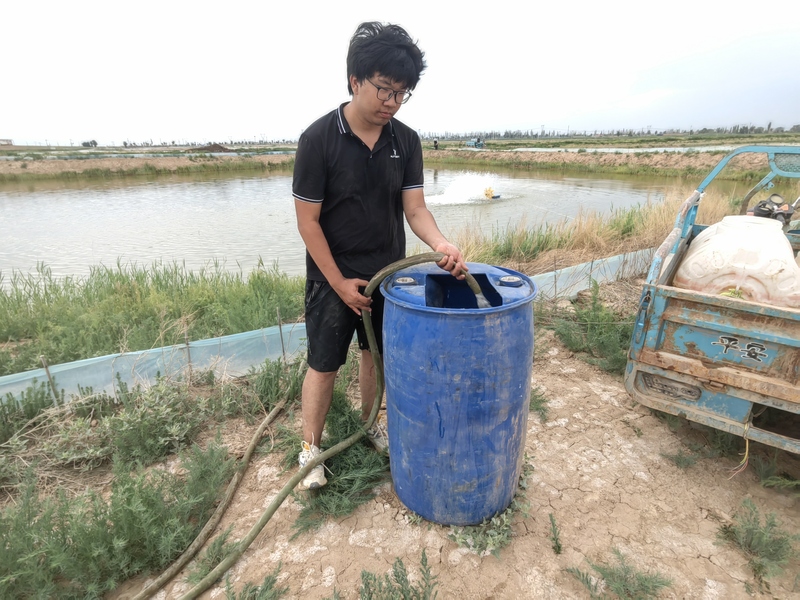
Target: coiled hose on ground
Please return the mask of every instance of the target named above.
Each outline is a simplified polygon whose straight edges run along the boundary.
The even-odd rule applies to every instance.
[[[217,581],[242,555],[252,543],[295,487],[313,468],[358,442],[375,422],[381,405],[385,384],[381,354],[378,349],[370,313],[364,312],[364,323],[376,373],[376,395],[370,415],[363,429],[318,455],[295,473],[276,496],[253,527],[225,558],[205,577],[180,599],[189,600],[196,598]],[[270,413],[260,425],[243,458],[243,464],[229,485],[224,499],[212,517],[186,552],[160,576],[137,595],[133,600],[144,600],[151,597],[188,563],[204,544],[219,522],[233,497],[235,490],[242,478],[254,450],[264,431],[284,405],[283,400]],[[417,255],[402,259],[382,269],[371,279],[364,292],[365,296],[370,297],[385,278],[405,268],[429,262],[439,262],[446,256],[442,253],[432,252]],[[483,298],[479,285],[471,274],[464,272],[466,282],[479,299]]]

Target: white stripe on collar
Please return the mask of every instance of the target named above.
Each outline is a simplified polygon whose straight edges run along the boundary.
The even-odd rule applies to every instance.
[[[346,133],[346,128],[344,122],[343,109],[340,105],[337,109],[337,123],[340,134]]]

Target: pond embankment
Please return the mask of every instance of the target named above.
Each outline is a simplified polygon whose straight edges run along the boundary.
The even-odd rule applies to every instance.
[[[425,152],[426,165],[438,163],[445,165],[460,163],[523,169],[558,169],[582,172],[601,172],[625,174],[676,176],[691,175],[705,175],[728,153],[724,151],[699,152],[695,151],[682,152],[676,151],[607,152],[551,151],[553,152],[440,150]],[[757,176],[756,172],[765,170],[767,166],[766,155],[747,154],[733,158],[725,175],[743,179]]]
[[[654,151],[628,152],[562,151],[532,152],[508,150],[487,150],[443,149],[438,151],[424,150],[425,166],[465,166],[522,169],[562,170],[578,172],[613,173],[638,175],[695,176],[707,174],[727,152],[721,151],[700,152]],[[61,179],[119,177],[146,175],[150,176],[207,172],[249,172],[291,168],[294,160],[293,154],[204,155],[130,156],[120,153],[114,156],[96,157],[34,158],[29,160],[22,156],[14,160],[0,161],[0,182],[42,179]],[[745,155],[734,158],[725,173],[730,178],[742,179],[755,178],[767,167],[766,157],[762,155]]]
[[[60,179],[118,177],[146,175],[150,176],[157,175],[184,174],[198,172],[240,172],[265,171],[283,168],[291,168],[295,156],[288,154],[239,155],[222,156],[200,155],[184,156],[176,155],[166,156],[132,157],[121,153],[115,156],[82,158],[40,158],[33,160],[14,160],[0,161],[0,181],[12,181],[42,179]]]

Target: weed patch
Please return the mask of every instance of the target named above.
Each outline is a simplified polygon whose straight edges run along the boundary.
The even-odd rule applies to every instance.
[[[0,444],[5,443],[17,432],[46,410],[56,406],[63,406],[65,401],[63,392],[53,397],[50,383],[34,381],[24,392],[15,397],[13,394],[7,393],[5,399],[0,398]]]
[[[682,449],[673,454],[665,453],[661,453],[661,456],[668,459],[681,469],[686,469],[697,463],[697,456],[691,453],[685,454]]]
[[[229,578],[226,578],[226,586],[225,593],[226,600],[278,600],[286,595],[289,591],[288,586],[281,587],[277,585],[277,580],[280,570],[280,564],[273,573],[268,574],[260,585],[256,586],[250,583],[246,584],[239,593],[236,593],[231,584]]]
[[[264,403],[273,403],[281,393],[296,401],[304,367],[265,363],[262,373],[254,372],[238,386],[214,382],[214,390],[202,392],[183,383],[171,384],[163,379],[147,390],[130,389],[121,384],[114,398],[84,389],[85,396],[61,406],[39,407],[33,423],[17,429],[0,448],[0,485],[13,499],[0,514],[0,598],[34,597],[77,598],[98,597],[135,575],[162,569],[184,551],[214,510],[223,489],[233,473],[234,462],[218,436],[204,449],[191,442],[202,425],[224,417],[265,411]],[[104,462],[114,462],[109,492],[86,492],[79,478],[72,487],[52,487],[67,467],[88,471]],[[228,551],[223,535],[197,565],[212,564]],[[277,588],[252,587],[240,598],[269,597]],[[161,466],[145,468],[145,464],[164,458],[168,454],[178,453],[169,470]],[[43,395],[43,386],[28,390],[28,396]],[[198,374],[206,383],[212,382],[205,374]]]
[[[258,373],[252,376],[252,385],[260,401],[261,407],[267,412],[271,411],[280,400],[289,398],[290,402],[287,408],[297,404],[301,398],[302,386],[308,363],[304,361],[297,361],[293,364],[286,364],[281,361],[267,361],[261,368]]]
[[[187,582],[194,586],[201,582],[222,560],[232,552],[233,548],[233,544],[228,544],[228,539],[232,530],[231,526],[214,539],[205,551],[199,555],[192,565],[189,573],[186,578]]]
[[[116,463],[110,499],[108,503],[95,493],[70,498],[61,491],[55,498],[41,498],[30,480],[16,502],[0,515],[0,596],[7,598],[42,597],[75,598],[98,597],[133,575],[164,568],[188,546],[213,509],[222,485],[232,475],[233,463],[223,448],[211,444],[206,451],[195,448],[180,458],[187,475],[183,480],[163,470],[131,472],[123,463]]]
[[[774,513],[766,515],[762,524],[760,512],[751,499],[745,499],[732,524],[722,524],[719,533],[721,539],[732,543],[744,551],[748,557],[750,565],[756,578],[759,582],[782,572],[783,568],[796,553],[792,543],[799,537],[783,531]]]
[[[550,528],[550,537],[553,550],[556,554],[561,554],[563,550],[560,539],[560,530],[556,523],[554,515],[551,513],[549,514]]]
[[[460,547],[465,548],[480,555],[491,554],[499,558],[500,550],[511,543],[514,518],[518,515],[527,518],[530,507],[529,503],[525,500],[523,492],[527,487],[527,479],[533,469],[528,463],[526,456],[517,492],[509,507],[504,511],[486,519],[478,525],[461,527],[451,526],[448,538],[453,541]]]
[[[599,579],[586,572],[574,567],[565,569],[585,586],[593,599],[606,597],[602,591],[607,590],[620,599],[644,600],[656,597],[660,590],[671,585],[671,580],[657,573],[646,573],[638,570],[628,562],[626,557],[615,547],[612,551],[616,560],[617,565],[595,564],[588,560],[590,567],[601,577]]]
[[[437,585],[436,581],[437,577],[432,574],[427,562],[426,553],[423,549],[421,560],[420,571],[420,581],[416,584],[412,584],[409,580],[407,569],[401,559],[397,558],[393,564],[391,576],[387,574],[380,576],[366,570],[362,571],[361,579],[362,583],[359,596],[360,600],[434,600],[438,594],[436,590]]]
[[[548,400],[543,394],[539,387],[531,389],[529,404],[530,410],[538,414],[541,423],[546,423],[548,416]]]
[[[778,456],[778,451],[776,448],[768,458],[761,455],[755,454],[752,457],[750,463],[758,476],[763,486],[766,480],[774,480],[779,477]]]
[[[770,487],[787,490],[800,489],[800,480],[795,480],[788,477],[780,476],[773,476],[762,480],[762,485],[765,487]]]
[[[587,306],[575,304],[573,314],[562,313],[544,325],[553,328],[556,334],[569,350],[577,353],[588,362],[610,373],[623,374],[627,361],[627,352],[633,330],[633,317],[621,319],[618,315],[604,306],[599,299],[599,285],[593,279],[591,287],[591,295]]]

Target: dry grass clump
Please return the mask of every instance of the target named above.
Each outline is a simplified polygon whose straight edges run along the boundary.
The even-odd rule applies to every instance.
[[[515,224],[488,234],[472,229],[458,232],[456,242],[470,261],[504,265],[527,274],[536,274],[563,268],[596,259],[634,251],[657,247],[673,228],[680,206],[693,190],[683,184],[668,190],[664,200],[615,211],[606,215],[593,212],[582,212],[575,217],[552,223],[529,223],[524,216]],[[738,214],[741,197],[733,197],[712,189],[704,195],[699,205],[697,224],[709,224],[718,221],[724,216]]]

